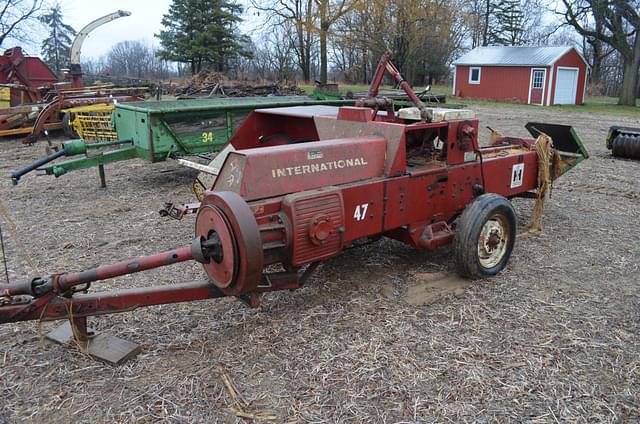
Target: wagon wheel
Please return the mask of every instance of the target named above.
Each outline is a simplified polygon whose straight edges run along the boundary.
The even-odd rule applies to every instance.
[[[458,274],[468,278],[480,278],[497,274],[505,267],[508,262],[514,246],[516,233],[516,215],[510,201],[503,197],[493,193],[489,193],[478,197],[464,210],[457,224],[454,240],[454,258]]]

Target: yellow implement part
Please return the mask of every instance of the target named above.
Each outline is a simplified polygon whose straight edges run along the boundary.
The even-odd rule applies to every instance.
[[[86,141],[114,141],[118,139],[117,133],[113,127],[111,116],[115,106],[111,104],[100,104],[70,108],[63,111],[70,117],[69,122],[70,128],[78,134],[78,136]]]
[[[79,106],[65,109],[62,110],[62,112],[69,113],[78,113],[101,112],[112,112],[114,109],[114,105],[111,103],[102,103],[98,104],[95,104],[83,106]]]
[[[8,87],[3,87],[1,88],[0,89],[0,108],[3,108],[10,107],[10,88]]]
[[[27,127],[23,127],[5,130],[0,130],[0,137],[8,137],[18,135],[30,134],[32,131],[32,125]],[[62,128],[62,124],[60,123],[45,124],[45,129],[50,130],[58,130]]]

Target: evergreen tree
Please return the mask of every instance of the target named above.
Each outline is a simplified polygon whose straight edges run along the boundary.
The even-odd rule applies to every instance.
[[[525,40],[523,39],[525,22],[525,16],[519,0],[499,0],[493,7],[493,11],[495,19],[494,27],[490,29],[490,38],[492,44],[515,46],[524,44]]]
[[[77,33],[72,27],[64,23],[60,4],[56,3],[47,13],[39,17],[40,21],[47,26],[50,30],[49,36],[42,42],[42,46],[43,57],[48,66],[53,69],[56,73],[60,74],[60,70],[66,66],[70,59],[70,49],[72,42],[72,38]]]
[[[243,20],[239,16],[243,11],[242,6],[231,1],[219,0],[173,0],[168,13],[163,16],[162,23],[164,28],[156,37],[160,38],[161,48],[158,55],[163,59],[183,63],[188,63],[191,67],[192,75],[198,72],[206,65],[212,65],[214,69],[221,72],[227,70],[232,62],[240,56],[247,57],[252,57],[252,53],[243,48],[249,38],[238,33],[237,24]]]

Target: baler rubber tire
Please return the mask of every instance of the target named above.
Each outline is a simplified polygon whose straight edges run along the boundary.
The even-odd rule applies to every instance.
[[[617,157],[632,159],[640,159],[640,136],[633,135],[621,133],[612,141],[612,154]]]
[[[517,228],[515,211],[510,201],[504,197],[493,193],[487,193],[478,197],[469,205],[465,208],[456,225],[454,239],[454,261],[457,271],[461,276],[472,279],[481,278],[498,274],[505,267],[508,262],[514,246]],[[478,246],[480,241],[481,232],[490,219],[499,215],[507,227],[505,232],[508,237],[504,247],[504,252],[495,265],[488,268],[482,265]]]
[[[69,112],[64,112],[66,113],[63,113],[62,121],[63,127],[63,132],[66,137],[70,139],[76,139],[80,138],[76,131],[71,127],[70,116]]]

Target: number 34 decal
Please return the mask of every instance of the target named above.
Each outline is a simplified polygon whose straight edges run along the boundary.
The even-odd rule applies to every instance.
[[[365,203],[366,204],[357,205],[355,209],[354,214],[353,216],[356,221],[362,221],[366,219],[366,215],[369,204]]]

